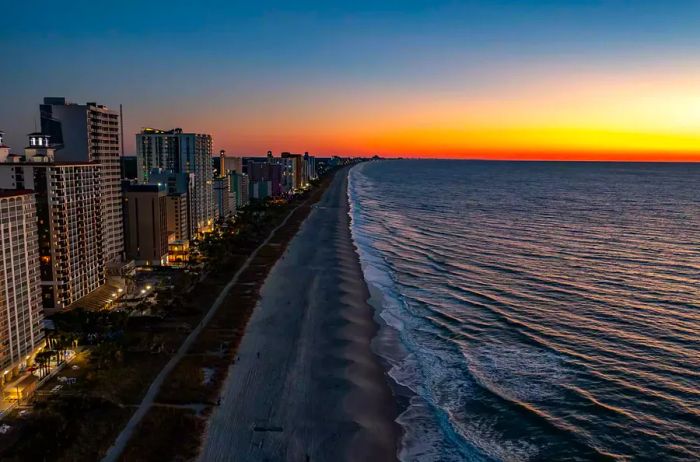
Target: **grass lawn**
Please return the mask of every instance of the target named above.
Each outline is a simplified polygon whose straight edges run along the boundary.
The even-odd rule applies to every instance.
[[[141,422],[120,460],[124,462],[156,462],[186,460],[192,460],[197,456],[199,445],[199,437],[205,426],[205,418],[197,416],[192,410],[161,407],[152,407]]]

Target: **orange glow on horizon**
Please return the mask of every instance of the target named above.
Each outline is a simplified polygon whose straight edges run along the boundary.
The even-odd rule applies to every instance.
[[[700,72],[700,62],[659,62],[630,70],[601,68],[584,69],[566,68],[539,69],[531,72],[506,69],[485,85],[473,87],[457,78],[442,85],[380,86],[346,90],[332,86],[318,88],[312,93],[271,95],[269,103],[249,102],[256,110],[234,115],[236,131],[220,126],[213,133],[216,145],[243,155],[259,155],[267,151],[308,151],[319,156],[330,155],[404,157],[557,160],[700,162],[700,82],[696,77]],[[280,101],[294,111],[276,111],[273,105]],[[204,115],[202,123],[213,120]]]

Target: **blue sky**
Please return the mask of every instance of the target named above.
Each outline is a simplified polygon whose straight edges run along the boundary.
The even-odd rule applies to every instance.
[[[22,148],[24,134],[32,130],[42,96],[61,95],[77,102],[96,101],[115,107],[125,105],[127,152],[133,151],[133,133],[141,126],[177,127],[213,133],[220,146],[242,154],[265,151],[269,148],[332,150],[331,140],[314,141],[320,123],[336,136],[359,137],[357,133],[343,133],[342,126],[357,126],[360,120],[372,116],[380,102],[391,105],[414,97],[443,99],[446,92],[502,95],[504,88],[532,82],[553,73],[565,79],[590,70],[608,69],[611,74],[697,60],[700,47],[700,2],[678,1],[478,1],[456,2],[404,0],[386,1],[207,2],[206,6],[185,2],[11,2],[3,7],[3,26],[0,30],[0,56],[2,60],[0,124],[11,147]],[[353,148],[340,141],[337,149]],[[329,118],[337,118],[336,125],[327,125]],[[382,111],[381,123],[391,116]],[[301,135],[309,136],[308,147]]]

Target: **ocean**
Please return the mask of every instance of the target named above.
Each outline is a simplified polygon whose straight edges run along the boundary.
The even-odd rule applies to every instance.
[[[364,163],[351,169],[348,189],[353,236],[382,327],[373,347],[383,359],[402,399],[399,421],[405,432],[399,454],[401,461],[526,460],[615,460],[682,461],[700,459],[700,164],[506,162],[401,160]]]

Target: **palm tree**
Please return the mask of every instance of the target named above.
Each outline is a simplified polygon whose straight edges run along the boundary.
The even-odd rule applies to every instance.
[[[43,378],[48,372],[49,367],[48,364],[53,353],[54,352],[48,351],[43,351],[36,354],[35,358],[35,362],[39,365],[39,372],[40,378]]]

